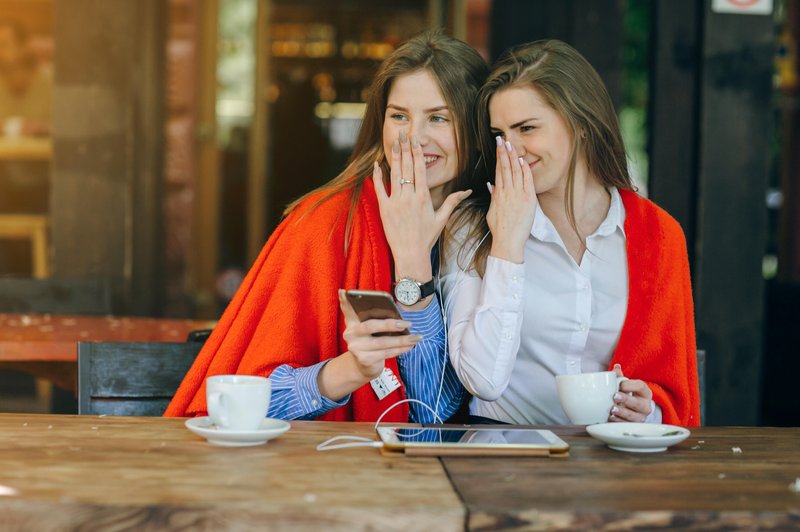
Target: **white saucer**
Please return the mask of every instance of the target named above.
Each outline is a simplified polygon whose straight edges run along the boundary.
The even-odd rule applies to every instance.
[[[265,418],[257,430],[228,430],[218,428],[208,416],[186,419],[185,425],[190,431],[206,439],[212,445],[241,447],[242,446],[252,446],[265,444],[268,440],[276,438],[290,429],[290,424],[286,421],[269,418]]]
[[[687,438],[690,434],[689,430],[679,426],[659,424],[617,422],[619,423],[605,423],[590,425],[586,427],[587,432],[595,438],[605,443],[612,449],[620,451],[645,453],[666,451],[667,447],[678,444]]]

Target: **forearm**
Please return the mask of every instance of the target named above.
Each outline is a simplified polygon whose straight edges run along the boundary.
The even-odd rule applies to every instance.
[[[484,279],[462,272],[460,281],[453,286],[448,303],[448,313],[451,325],[448,334],[451,361],[460,380],[472,394],[489,401],[496,400],[508,385],[519,348],[522,319],[522,292],[524,284],[524,267],[490,257]]]
[[[404,319],[412,323],[411,332],[423,336],[423,340],[411,351],[397,358],[401,378],[405,384],[407,397],[424,403],[427,407],[415,402],[409,403],[411,421],[423,423],[441,422],[449,418],[458,410],[465,392],[446,356],[446,338],[438,300],[434,295],[429,306],[422,312],[403,312]]]
[[[347,403],[350,395],[343,395],[340,401],[333,401],[322,395],[317,385],[318,374],[328,364],[324,361],[309,367],[294,368],[288,365],[283,365],[276,368],[270,376],[272,391],[268,416],[279,419],[313,419]]]

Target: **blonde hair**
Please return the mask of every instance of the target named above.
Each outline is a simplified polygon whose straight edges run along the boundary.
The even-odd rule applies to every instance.
[[[477,109],[478,135],[487,174],[493,175],[495,152],[495,141],[490,129],[489,103],[494,95],[503,89],[514,87],[532,87],[564,120],[571,132],[573,145],[567,177],[565,204],[568,220],[583,242],[575,220],[574,207],[575,170],[579,156],[584,160],[589,174],[596,177],[603,186],[624,189],[634,189],[628,172],[626,156],[616,113],[604,83],[590,63],[573,47],[559,40],[542,40],[520,46],[508,51],[499,59],[479,93]],[[466,235],[466,242],[476,242],[477,248],[464,249],[458,260],[467,252],[473,251],[467,268],[476,270],[482,277],[491,244],[491,235],[481,238],[489,233],[486,217],[490,202],[490,197],[484,183],[473,183],[472,190],[480,192],[466,206],[457,212],[447,232],[447,239],[451,240],[455,232],[466,226],[470,228]]]

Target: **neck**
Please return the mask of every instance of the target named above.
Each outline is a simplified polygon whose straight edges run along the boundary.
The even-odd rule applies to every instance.
[[[574,210],[575,222],[583,236],[591,234],[602,221],[607,213],[610,203],[610,196],[607,189],[600,182],[598,178],[589,174],[583,163],[579,161],[576,168],[573,195],[572,199]],[[558,227],[560,222],[568,224],[568,218],[565,200],[567,188],[566,178],[563,178],[560,187],[537,196],[542,210],[553,223]]]

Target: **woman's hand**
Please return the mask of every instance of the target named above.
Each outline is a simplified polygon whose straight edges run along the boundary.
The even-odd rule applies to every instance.
[[[614,402],[609,419],[609,421],[616,422],[644,422],[649,414],[652,412],[652,392],[645,382],[640,380],[625,380],[620,385],[620,390],[614,396]],[[618,377],[624,376],[620,365],[616,363],[614,370]]]
[[[490,207],[487,213],[487,223],[492,234],[492,245],[490,254],[495,257],[522,264],[524,257],[524,245],[530,233],[536,210],[537,198],[531,170],[523,158],[519,157],[510,142],[505,142],[498,135],[497,139],[497,161],[494,187],[490,189],[492,194]]]
[[[373,178],[385,234],[393,255],[396,271],[399,276],[407,276],[424,282],[432,278],[430,263],[430,252],[456,206],[470,195],[471,191],[454,192],[448,196],[437,209],[434,205],[428,185],[423,149],[415,139],[411,140],[401,131],[399,139],[394,142],[391,154],[391,194],[387,193],[380,166],[375,162]]]
[[[408,321],[390,319],[372,319],[361,322],[345,296],[344,290],[339,290],[339,303],[345,319],[346,326],[343,336],[348,346],[348,351],[328,362],[319,373],[318,383],[321,394],[335,401],[339,400],[381,374],[387,359],[396,357],[412,349],[423,338],[418,335],[406,334],[400,335],[372,336],[376,333],[397,333],[412,326]]]

